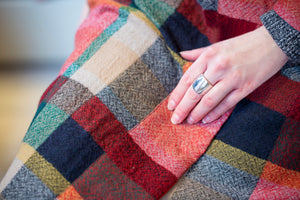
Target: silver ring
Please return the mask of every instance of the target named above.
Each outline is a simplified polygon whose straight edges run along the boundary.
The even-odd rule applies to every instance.
[[[211,85],[208,80],[205,78],[203,74],[201,74],[194,82],[192,85],[193,90],[197,93],[200,94],[201,94],[205,91],[206,92],[212,87],[212,83]]]

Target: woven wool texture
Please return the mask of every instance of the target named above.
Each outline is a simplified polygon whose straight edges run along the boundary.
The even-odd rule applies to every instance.
[[[42,95],[36,114],[24,138],[19,152],[0,185],[0,199],[123,199],[173,199],[300,199],[300,83],[291,80],[278,73],[216,121],[207,125],[200,123],[193,125],[186,124],[174,125],[170,122],[172,112],[167,109],[167,97],[175,87],[183,73],[191,64],[180,57],[178,53],[183,50],[197,48],[253,30],[261,25],[251,9],[247,14],[229,12],[230,1],[163,0],[133,1],[89,0],[90,12],[88,16],[78,29],[75,39],[75,48],[63,66],[58,76]],[[267,1],[266,5],[255,4],[247,1],[249,6],[263,13],[270,10],[275,1]],[[234,5],[240,8],[247,5],[240,2]],[[204,10],[201,6],[206,6],[208,10]]]

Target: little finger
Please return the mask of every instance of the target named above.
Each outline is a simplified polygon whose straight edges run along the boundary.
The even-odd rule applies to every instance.
[[[203,118],[202,122],[204,123],[208,123],[212,122],[220,117],[226,112],[235,106],[243,97],[236,89],[229,94],[211,111]]]

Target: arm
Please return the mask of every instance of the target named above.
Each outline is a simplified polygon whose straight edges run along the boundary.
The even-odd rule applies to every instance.
[[[276,73],[289,59],[278,46],[272,38],[264,26],[255,30],[237,37],[216,43],[208,47],[185,52],[181,55],[186,59],[195,61],[191,67],[185,73],[179,83],[170,96],[169,101],[168,108],[174,111],[171,121],[177,125],[187,118],[187,122],[192,124],[202,120],[202,122],[207,123],[214,121],[228,110],[233,107],[243,98],[249,94]],[[191,85],[201,73],[214,85],[204,96],[199,95],[193,90]]]
[[[299,20],[300,16],[299,9],[299,4],[295,0],[287,1],[279,0],[275,5],[273,10],[260,17],[264,25],[256,30],[237,37],[214,44],[209,47],[183,52],[181,55],[188,60],[195,61],[189,69],[184,75],[177,86],[172,93],[169,99],[168,108],[174,111],[171,120],[174,124],[180,123],[186,119],[188,123],[195,123],[201,120],[205,123],[214,121],[228,110],[236,105],[241,99],[245,97],[280,70],[285,63],[290,59],[295,62],[299,62],[300,40],[299,31],[300,27]],[[215,86],[202,96],[194,92],[191,85],[201,73]]]

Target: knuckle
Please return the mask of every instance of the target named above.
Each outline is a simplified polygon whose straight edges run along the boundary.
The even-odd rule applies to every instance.
[[[230,58],[226,56],[223,56],[218,59],[219,64],[224,68],[221,69],[227,69],[230,65]]]
[[[204,60],[207,60],[211,57],[217,54],[217,51],[215,47],[213,46],[209,46],[209,48],[208,46],[204,52],[203,52],[202,56]]]
[[[233,106],[231,101],[227,100],[229,99],[224,99],[221,104],[222,108],[221,110],[224,111],[228,110]],[[217,113],[220,114],[222,113]]]
[[[244,77],[243,72],[239,69],[235,70],[234,70],[231,75],[231,79],[237,83],[239,83],[239,84],[243,81]]]
[[[229,64],[229,58],[220,56],[217,58],[216,59],[214,67],[214,70],[217,72],[228,70],[230,65]]]
[[[191,87],[187,92],[186,94],[188,98],[192,100],[193,101],[198,101],[199,99],[199,94],[197,94]]]
[[[212,45],[208,47],[207,46],[206,55],[208,56],[212,56],[217,54],[217,49],[216,45]]]
[[[253,81],[248,81],[245,83],[244,90],[246,93],[250,93],[252,91],[256,88],[256,85],[259,85]]]
[[[185,108],[181,106],[178,106],[175,111],[178,116],[186,116],[188,114],[188,110]]]
[[[205,97],[203,97],[202,102],[203,105],[209,109],[211,109],[215,107],[216,103],[214,99],[215,98],[213,98],[209,96]]]
[[[227,68],[226,67],[222,62],[218,61],[214,66],[214,71],[217,72],[223,71]]]
[[[186,87],[190,86],[193,82],[193,81],[190,76],[189,74],[184,74],[184,75],[181,80],[183,85]]]

